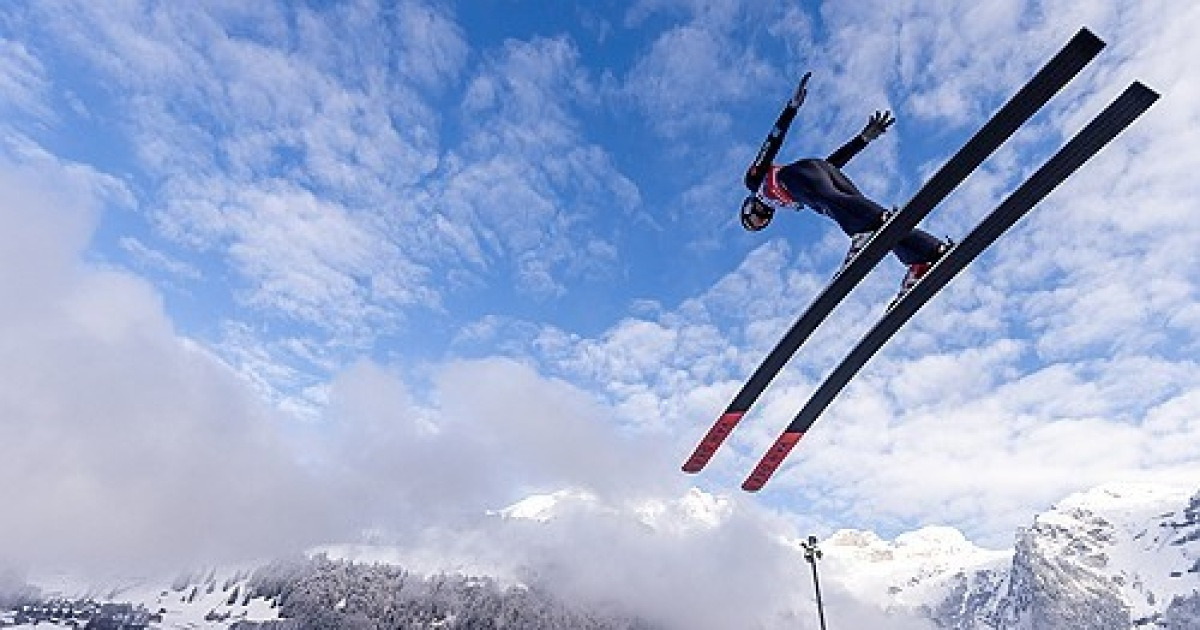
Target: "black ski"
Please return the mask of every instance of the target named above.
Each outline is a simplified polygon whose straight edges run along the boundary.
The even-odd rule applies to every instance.
[[[976,226],[963,240],[940,259],[921,281],[900,299],[859,342],[825,380],[745,481],[742,488],[752,492],[761,489],[797,442],[838,394],[878,350],[926,303],[958,273],[990,246],[993,242],[1123,130],[1131,124],[1157,100],[1158,94],[1139,82],[1133,84]]]
[[[803,313],[757,369],[701,441],[683,467],[685,473],[699,472],[786,363],[819,325],[845,297],[885,256],[902,238],[911,232],[922,219],[1094,58],[1104,46],[1104,42],[1084,27],[960,149],[923,185],[906,205],[875,233],[867,244],[847,266],[838,273]]]

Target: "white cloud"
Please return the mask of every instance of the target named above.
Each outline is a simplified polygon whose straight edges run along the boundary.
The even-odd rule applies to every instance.
[[[683,484],[658,472],[653,441],[624,439],[605,422],[609,412],[584,391],[507,359],[454,362],[406,378],[367,361],[344,372],[323,391],[312,391],[324,410],[305,425],[286,426],[255,389],[215,357],[175,332],[157,292],[141,279],[128,273],[95,268],[82,260],[99,213],[123,197],[124,189],[107,175],[43,158],[35,168],[4,163],[0,169],[4,222],[17,227],[0,236],[1,290],[23,298],[4,302],[0,396],[4,436],[0,500],[9,508],[0,529],[0,559],[39,566],[80,563],[104,570],[173,568],[187,563],[238,560],[285,552],[315,543],[353,538],[358,528],[377,523],[398,532],[470,522],[486,510],[542,488],[584,487],[621,500]],[[267,360],[276,380],[295,378],[283,362]],[[300,342],[282,345],[302,359],[311,349]]]
[[[23,114],[30,115],[40,119],[50,119],[54,117],[43,103],[50,85],[43,66],[22,43],[0,38],[0,92],[3,96],[0,100],[0,111],[7,111],[9,116]]]
[[[318,9],[216,5],[193,8],[132,3],[102,7],[78,2],[45,2],[20,15],[28,29],[65,43],[112,86],[113,104],[105,116],[127,134],[150,181],[145,208],[159,235],[231,269],[238,295],[259,314],[367,343],[396,330],[407,314],[437,309],[445,295],[515,278],[517,288],[538,298],[560,296],[570,280],[610,276],[618,251],[590,216],[631,210],[639,201],[637,188],[617,170],[604,149],[583,137],[575,112],[581,103],[595,103],[594,89],[572,43],[566,38],[508,42],[469,67],[467,35],[443,7],[413,0],[390,8],[369,2]]]
[[[165,252],[148,247],[135,237],[123,237],[120,241],[120,247],[131,255],[133,260],[148,268],[161,271],[173,276],[188,280],[198,280],[202,278],[202,272],[193,266],[175,259]]]
[[[68,167],[48,159],[28,168],[5,162],[0,167],[1,213],[7,228],[0,237],[0,254],[4,259],[0,290],[11,298],[1,307],[0,430],[4,436],[0,466],[0,500],[6,507],[0,530],[0,556],[6,561],[46,566],[76,563],[114,570],[134,566],[163,568],[191,562],[239,558],[313,541],[316,532],[328,533],[330,524],[310,500],[320,496],[280,448],[285,442],[272,417],[239,381],[209,354],[175,335],[156,292],[146,282],[125,273],[90,268],[80,257],[102,205],[120,199],[112,179],[85,168]]]
[[[447,84],[453,84],[459,77],[464,68],[469,51],[463,31],[441,8],[413,3],[403,3],[395,8],[398,23],[397,32],[402,51],[396,55],[404,73],[424,87],[436,90]]]
[[[669,138],[681,138],[692,132],[710,133],[724,130],[732,124],[727,115],[720,114],[720,105],[747,99],[756,92],[755,87],[770,75],[767,63],[749,51],[738,52],[730,46],[731,40],[700,26],[684,25],[663,34],[633,70],[626,86],[629,96],[640,105],[660,133]]]
[[[368,302],[395,308],[426,301],[431,291],[410,237],[401,238],[418,216],[393,220],[396,194],[428,175],[437,163],[436,116],[416,90],[386,75],[386,68],[347,63],[338,41],[355,31],[361,54],[385,60],[393,53],[365,3],[322,20],[300,11],[297,33],[277,32],[285,17],[270,10],[154,8],[134,4],[100,7],[87,4],[46,3],[33,18],[84,55],[119,86],[117,119],[128,128],[147,173],[164,184],[150,194],[163,200],[148,206],[161,234],[201,251],[227,251],[252,304],[307,323],[331,326],[344,324],[355,333],[388,322]],[[428,35],[443,62],[423,70],[425,79],[455,74],[464,54],[460,34],[439,13],[406,6],[398,10],[405,25],[416,19],[443,30]],[[330,225],[300,225],[322,207],[324,216],[342,215],[341,229],[299,242],[279,242],[278,235],[295,236]],[[366,241],[383,241],[384,256],[360,255]],[[358,234],[351,252],[331,254],[346,234]],[[325,278],[341,278],[343,290],[326,291]],[[408,40],[405,54],[417,54],[419,42]],[[232,36],[234,23],[248,35]]]
[[[467,119],[463,145],[446,158],[446,172],[429,209],[441,230],[449,232],[464,258],[475,265],[474,273],[512,272],[518,286],[540,297],[563,294],[566,280],[608,274],[615,261],[615,248],[598,229],[596,216],[630,211],[640,200],[636,187],[615,168],[606,152],[581,136],[571,103],[593,90],[573,44],[563,37],[526,42],[508,41],[470,80],[462,110]]]
[[[171,250],[173,268],[200,270],[196,295],[217,295],[209,304],[229,304],[211,330],[254,330],[261,340],[234,335],[220,342],[224,356],[261,387],[285,390],[304,380],[304,369],[320,374],[398,332],[417,332],[412,317],[441,312],[444,299],[513,284],[524,298],[553,299],[566,293],[569,281],[611,278],[620,252],[595,217],[631,211],[639,202],[638,188],[620,173],[605,150],[582,135],[577,109],[596,106],[595,87],[569,38],[513,41],[473,59],[464,31],[443,6],[414,0],[389,7],[369,1],[317,9],[231,3],[191,7],[127,3],[104,6],[63,0],[44,2],[8,12],[12,28],[28,41],[5,76],[21,78],[23,102],[45,107],[45,76],[63,74],[57,51],[66,50],[104,86],[101,100],[81,102],[106,139],[129,143],[128,176],[152,233],[139,233],[140,248],[115,250],[113,259]],[[297,356],[283,342],[303,345],[316,356]]]
[[[413,384],[379,365],[363,362],[339,376],[330,389],[329,430],[337,449],[329,465],[349,468],[351,483],[344,492],[358,500],[357,511],[379,519],[383,526],[429,525],[478,516],[488,509],[519,499],[528,492],[566,487],[588,488],[615,497],[637,496],[667,484],[654,457],[651,443],[623,439],[606,421],[606,411],[585,392],[565,382],[543,377],[529,367],[506,358],[447,363],[416,383],[429,383],[415,393]]]
[[[232,209],[230,223],[233,231],[242,235],[229,249],[229,255],[248,275],[257,278],[257,285],[250,295],[250,303],[306,321],[327,322],[331,327],[345,326],[338,336],[352,339],[369,337],[371,333],[361,327],[374,322],[386,322],[390,316],[378,303],[404,305],[437,300],[421,286],[429,270],[407,262],[388,241],[381,240],[360,217],[340,204],[325,202],[305,190],[285,189],[276,191],[248,191],[236,201],[245,209]],[[398,274],[411,281],[407,284],[394,282]],[[384,292],[389,283],[395,290]]]
[[[684,140],[691,134],[724,134],[732,124],[727,109],[729,105],[757,98],[764,85],[789,83],[781,68],[773,68],[756,47],[753,36],[764,23],[771,24],[777,18],[773,9],[752,7],[733,1],[701,2],[667,0],[638,3],[628,11],[626,22],[636,26],[649,16],[660,12],[685,14],[683,23],[661,32],[629,72],[623,87],[625,96],[637,104],[656,131],[670,140]]]

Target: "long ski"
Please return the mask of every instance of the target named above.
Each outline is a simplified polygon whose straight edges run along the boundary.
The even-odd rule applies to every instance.
[[[1042,69],[1006,103],[921,187],[907,204],[878,230],[850,263],[835,276],[797,320],[756,370],[703,438],[682,468],[689,473],[699,472],[786,363],[819,325],[845,297],[885,256],[906,235],[910,233],[922,219],[1094,58],[1106,44],[1085,27],[1079,31]]]
[[[1159,94],[1137,81],[1079,132],[1037,171],[988,215],[957,245],[944,255],[920,281],[884,314],[825,380],[766,454],[741,487],[752,492],[761,489],[803,435],[838,394],[878,350],[925,304],[957,274],[989,247],[992,243],[1060,184],[1132,123],[1157,100]]]

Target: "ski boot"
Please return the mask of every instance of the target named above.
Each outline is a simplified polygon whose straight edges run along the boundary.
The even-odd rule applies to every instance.
[[[900,289],[898,293],[889,304],[888,309],[889,311],[915,286],[920,282],[945,254],[953,248],[954,242],[950,240],[946,240],[941,246],[932,260],[908,265],[908,269],[902,281]]]
[[[867,232],[861,232],[850,236],[851,244],[850,248],[838,270],[839,274],[847,268],[851,262],[866,245],[874,234],[874,232],[869,231]]]
[[[899,210],[894,209],[892,211],[884,211],[880,217],[880,226],[873,231],[864,231],[850,236],[851,244],[850,248],[841,265],[838,270],[840,274],[867,244],[870,240],[872,236],[896,214]]]

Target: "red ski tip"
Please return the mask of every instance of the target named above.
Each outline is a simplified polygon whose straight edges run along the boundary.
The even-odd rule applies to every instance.
[[[705,467],[716,451],[740,421],[745,412],[730,412],[722,415],[704,437],[691,456],[684,465],[682,471],[689,473],[697,473]]]
[[[742,485],[742,489],[748,492],[756,492],[763,487],[803,435],[803,432],[784,432],[764,456],[751,474]]]

